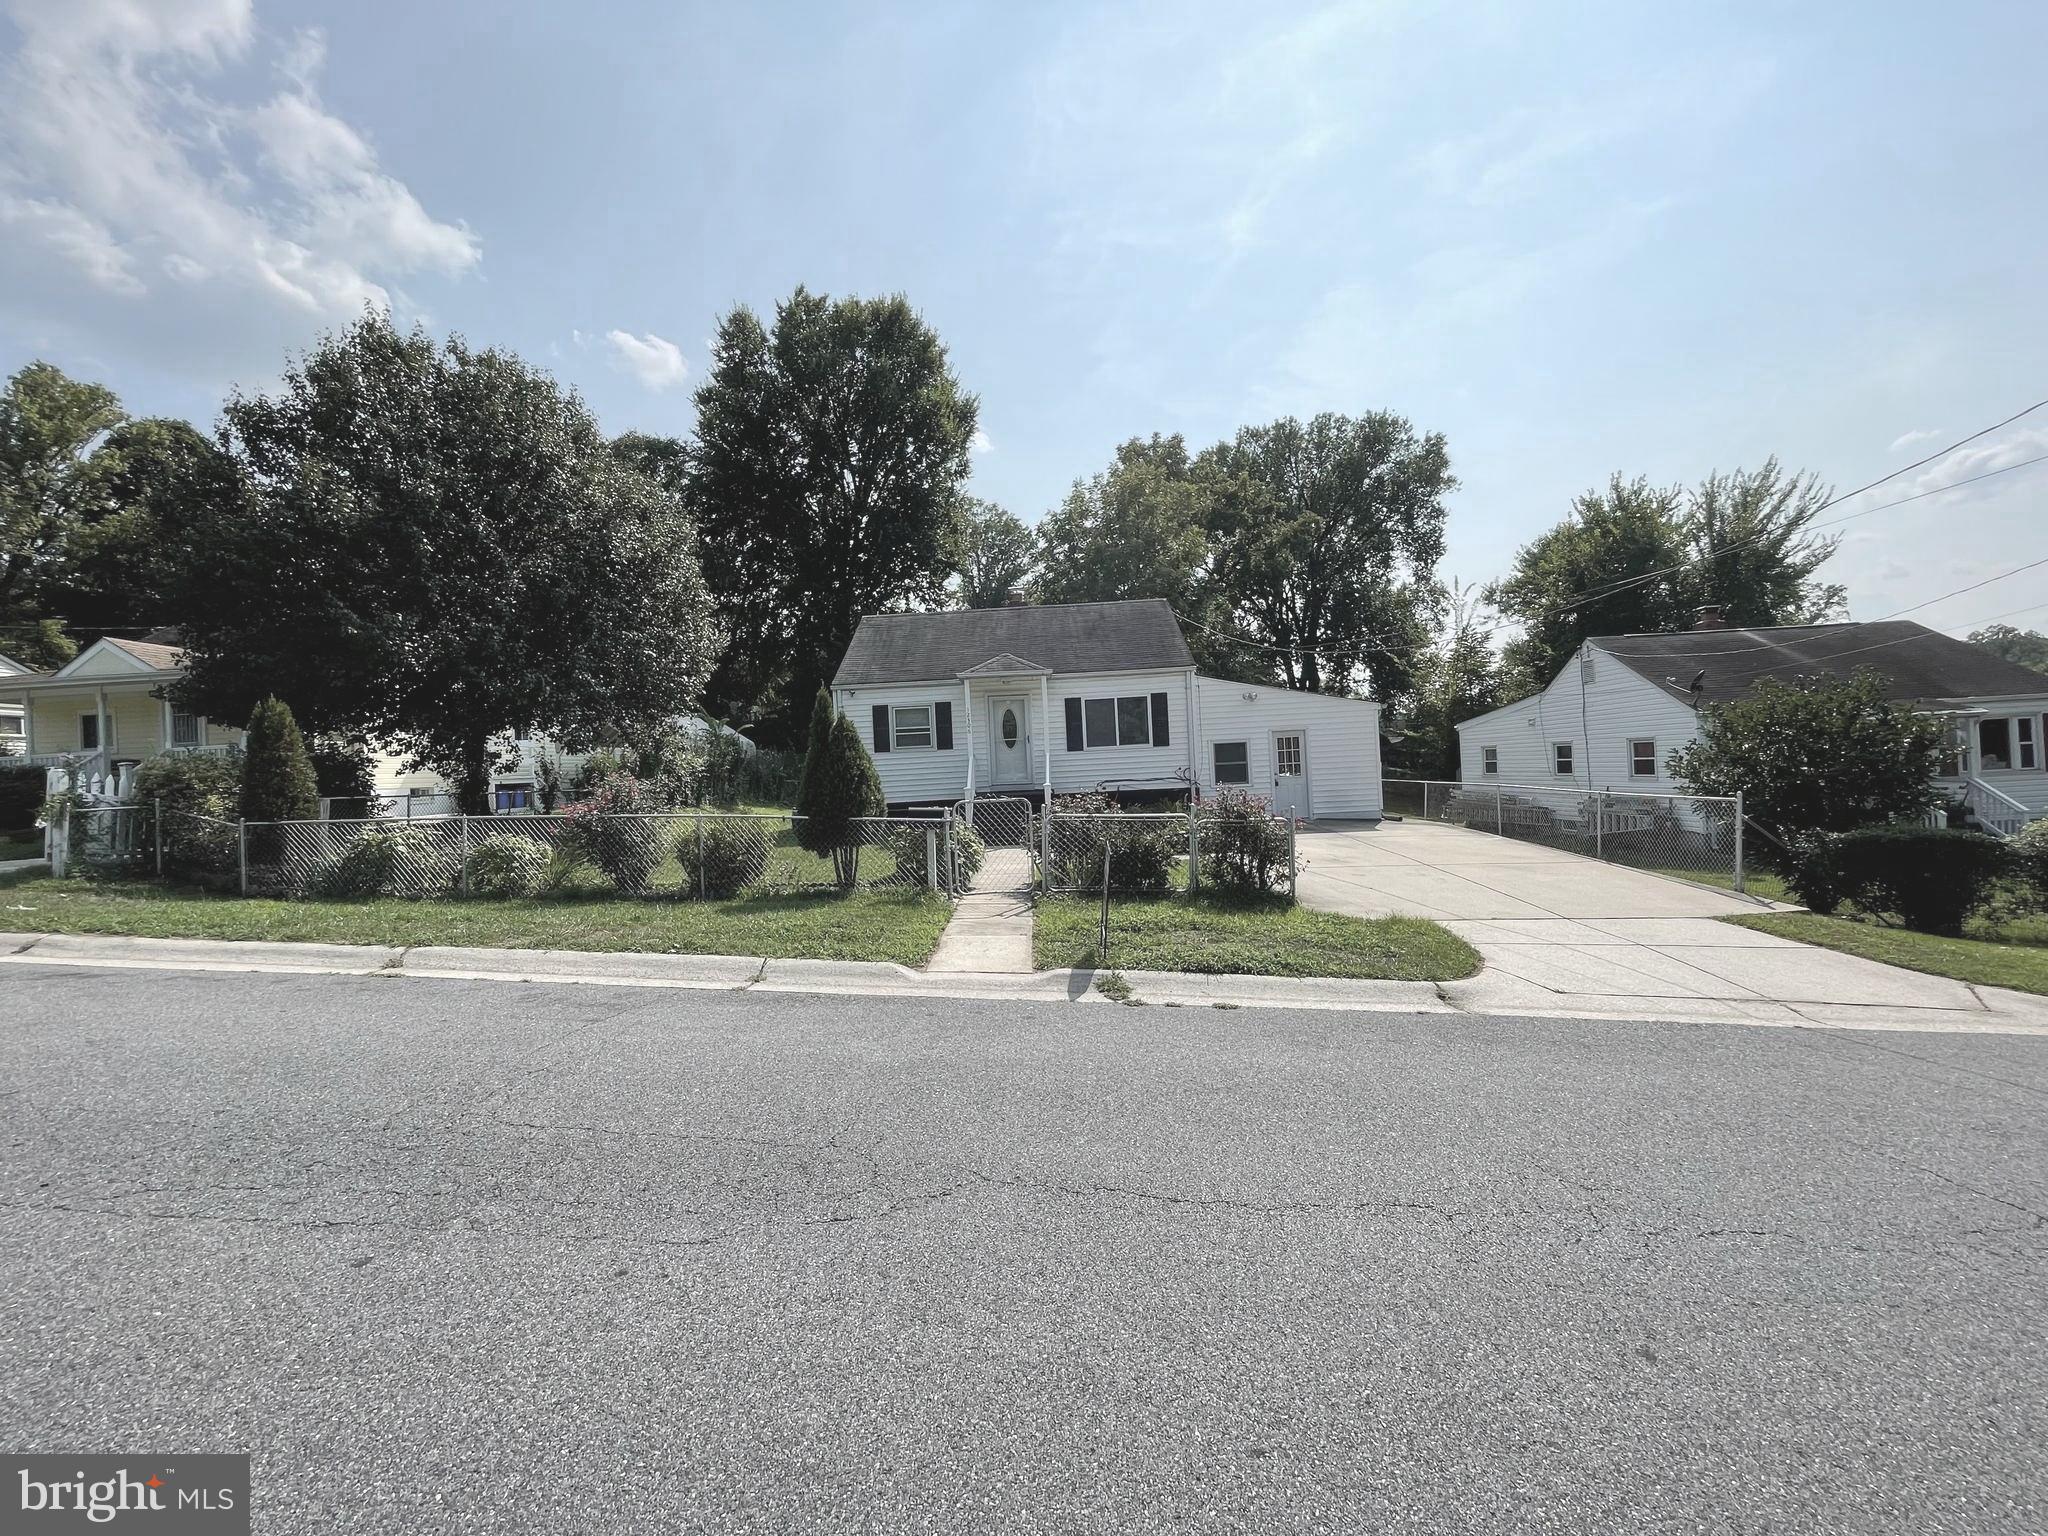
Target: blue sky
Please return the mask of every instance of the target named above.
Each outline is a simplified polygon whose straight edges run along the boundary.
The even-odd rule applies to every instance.
[[[1128,435],[1180,431],[1196,447],[1276,414],[1389,407],[1447,436],[1458,475],[1444,575],[1481,582],[1613,469],[1682,481],[1777,454],[1846,490],[2048,395],[2046,8],[2037,5],[1427,6],[731,5],[229,0],[0,0],[0,370],[37,355],[115,386],[131,410],[210,420],[228,386],[265,387],[289,353],[369,300],[543,362],[584,394],[609,428],[686,432],[715,316],[738,301],[765,309],[799,282],[829,293],[904,291],[937,328],[984,412],[973,490],[1034,520]],[[2048,553],[2048,463],[1855,521],[1834,569],[1860,618],[1885,614]],[[2048,410],[1841,509],[1845,511],[2048,454]],[[1913,614],[1950,630],[2048,600],[2048,572],[2030,572]]]

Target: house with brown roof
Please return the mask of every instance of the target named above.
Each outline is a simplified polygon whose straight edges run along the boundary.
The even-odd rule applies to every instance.
[[[20,762],[49,768],[75,762],[84,774],[111,773],[121,763],[139,763],[164,752],[225,751],[242,743],[244,731],[173,706],[163,693],[183,672],[183,651],[174,645],[107,636],[96,641],[54,672],[0,675],[0,711],[14,705],[21,710]]]
[[[1697,738],[1700,710],[1747,695],[1760,680],[1847,677],[1867,669],[1883,678],[1891,698],[1947,722],[1953,747],[1938,785],[1983,830],[2006,837],[2048,812],[2048,678],[1981,647],[1905,620],[1750,628],[1722,624],[1718,610],[1706,609],[1691,631],[1591,637],[1544,690],[1458,724],[1462,786],[1657,794],[1683,792],[1668,770],[1671,753]]]

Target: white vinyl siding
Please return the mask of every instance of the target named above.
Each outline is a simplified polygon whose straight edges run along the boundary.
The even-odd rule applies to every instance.
[[[1483,781],[1551,787],[1570,782],[1581,786],[1663,793],[1681,792],[1667,772],[1671,751],[1697,738],[1698,720],[1691,707],[1611,657],[1596,660],[1596,680],[1581,687],[1583,662],[1568,663],[1544,691],[1459,724],[1461,780],[1470,784]],[[1634,745],[1654,740],[1657,757],[1654,774],[1638,775]],[[1569,778],[1558,773],[1553,748],[1560,741],[1572,744],[1572,771]],[[1483,752],[1493,747],[1497,771],[1488,770]]]
[[[1373,702],[1266,687],[1199,677],[1201,746],[1197,759],[1205,791],[1217,787],[1217,746],[1244,744],[1247,778],[1242,786],[1267,797],[1273,792],[1274,734],[1299,733],[1304,743],[1310,796],[1309,815],[1314,818],[1378,820],[1383,810],[1379,745],[1379,706]]]

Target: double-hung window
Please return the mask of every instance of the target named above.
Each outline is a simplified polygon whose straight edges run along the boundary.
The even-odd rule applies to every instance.
[[[1482,773],[1487,776],[1497,776],[1499,772],[1498,748],[1494,746],[1484,746],[1482,750]]]
[[[1150,703],[1147,694],[1112,698],[1092,698],[1084,701],[1084,710],[1087,748],[1151,744]]]
[[[1630,741],[1630,773],[1632,777],[1654,777],[1657,772],[1657,755],[1655,739],[1635,739]]]
[[[2014,763],[2017,768],[2028,770],[2036,769],[2041,762],[2035,719],[2031,716],[2022,716],[2014,719]]]
[[[1558,776],[1565,777],[1573,776],[1575,769],[1574,744],[1568,741],[1553,743],[1554,771]]]
[[[171,717],[171,744],[175,746],[196,746],[200,741],[199,720],[195,713],[185,710],[173,710]]]
[[[79,716],[79,744],[81,750],[89,751],[98,749],[101,745],[100,734],[100,719],[96,713],[86,713]]]
[[[1232,784],[1241,785],[1250,783],[1247,742],[1218,742],[1213,745],[1214,779],[1218,785]]]
[[[930,748],[933,744],[932,715],[929,705],[896,706],[893,713],[893,746],[898,749]]]

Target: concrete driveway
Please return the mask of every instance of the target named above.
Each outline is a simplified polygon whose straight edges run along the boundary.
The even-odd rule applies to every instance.
[[[1459,1005],[1493,1010],[1615,1016],[1910,1025],[1921,1028],[1999,1028],[1986,1005],[1988,993],[2002,1014],[2045,1011],[2039,1001],[1819,949],[1715,920],[1769,908],[1712,888],[1615,866],[1550,848],[1433,822],[1389,821],[1377,825],[1331,824],[1299,834],[1301,900],[1309,906],[1364,917],[1411,915],[1437,919],[1476,947],[1487,963],[1480,977],[1442,988]]]

